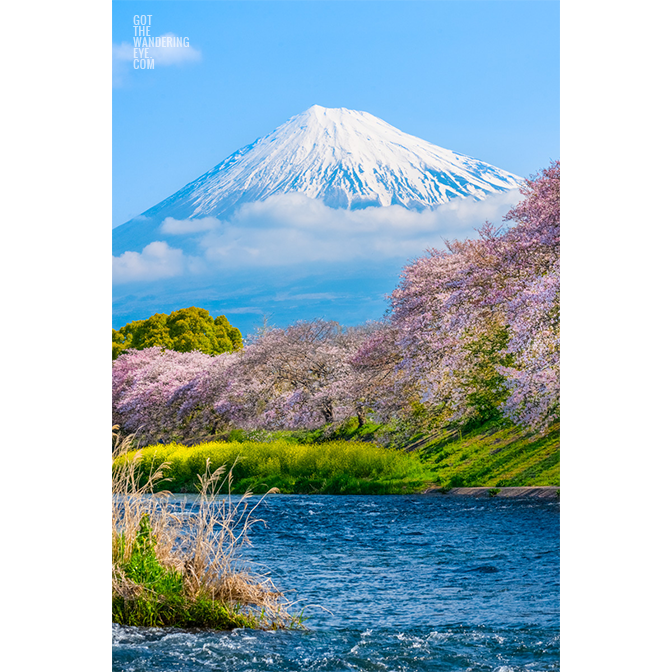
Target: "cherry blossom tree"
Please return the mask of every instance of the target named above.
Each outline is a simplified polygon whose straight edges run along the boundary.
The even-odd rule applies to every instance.
[[[354,405],[348,394],[348,384],[352,371],[349,361],[368,332],[366,328],[344,328],[332,321],[316,320],[309,322],[299,322],[284,329],[275,328],[267,330],[252,341],[234,367],[228,385],[216,407],[229,422],[237,426],[275,428],[315,427],[339,421],[352,414]]]
[[[498,410],[516,422],[535,428],[544,428],[559,415],[559,163],[553,162],[550,167],[527,181],[521,192],[524,199],[506,215],[505,221],[514,223],[508,228],[496,228],[487,221],[479,231],[479,239],[448,243],[445,250],[432,250],[404,270],[398,288],[393,292],[391,322],[399,330],[397,344],[403,356],[398,367],[409,379],[417,381],[423,400],[442,412],[447,420],[462,421]]]
[[[204,430],[209,423],[211,431],[218,418],[214,413],[214,397],[222,386],[221,378],[226,370],[239,353],[213,356],[196,351],[181,353],[156,346],[142,350],[129,350],[121,354],[113,363],[113,424],[119,424],[123,431],[138,433],[141,442],[170,440],[187,436],[196,429]]]

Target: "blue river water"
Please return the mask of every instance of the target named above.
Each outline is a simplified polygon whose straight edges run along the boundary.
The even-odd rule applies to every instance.
[[[242,629],[226,632],[169,630],[113,626],[113,671],[120,672],[220,670],[224,671],[381,670],[389,671],[536,672],[559,669],[559,502],[496,498],[480,499],[434,496],[273,496],[265,497],[255,514],[265,522],[254,525],[250,533],[251,545],[243,553],[257,571],[266,572],[308,618],[306,631],[265,632]]]

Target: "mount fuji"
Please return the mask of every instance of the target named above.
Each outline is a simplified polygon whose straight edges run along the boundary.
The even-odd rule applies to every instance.
[[[479,201],[491,195],[518,188],[524,182],[520,177],[471,157],[440,147],[405,133],[367,112],[315,106],[293,117],[269,134],[235,152],[209,171],[147,211],[113,230],[114,251],[117,255],[129,250],[139,251],[148,244],[161,238],[161,225],[168,218],[193,222],[192,231],[198,231],[198,222],[207,218],[227,219],[245,204],[262,201],[272,196],[297,193],[321,201],[330,208],[355,210],[370,207],[400,206],[408,210],[421,211],[434,209],[453,200],[470,198]]]

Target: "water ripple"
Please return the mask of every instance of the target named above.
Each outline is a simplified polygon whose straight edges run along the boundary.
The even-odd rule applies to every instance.
[[[291,598],[301,605],[320,605],[325,608],[306,607],[308,632],[264,632],[240,630],[229,632],[188,631],[112,626],[114,672],[222,670],[230,671],[377,670],[420,672],[427,670],[486,672],[539,672],[559,669],[559,507],[558,503],[490,499],[475,506],[473,501],[454,498],[386,497],[272,496],[263,502],[258,512],[268,525],[254,527],[246,558],[263,566],[283,589],[292,589]]]

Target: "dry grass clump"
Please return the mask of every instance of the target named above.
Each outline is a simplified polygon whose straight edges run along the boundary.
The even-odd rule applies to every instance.
[[[227,476],[224,465],[211,472],[209,463],[199,481],[200,498],[195,506],[171,502],[169,492],[154,492],[169,470],[169,463],[165,462],[141,471],[142,451],[129,454],[132,447],[131,437],[121,438],[116,434],[113,455],[112,557],[113,621],[127,625],[197,627],[228,629],[235,627],[280,628],[299,626],[301,618],[289,615],[287,601],[268,578],[253,575],[240,563],[239,550],[248,540],[247,535],[257,505],[250,508],[246,494],[236,503],[216,497],[224,481],[231,487],[231,470]]]

